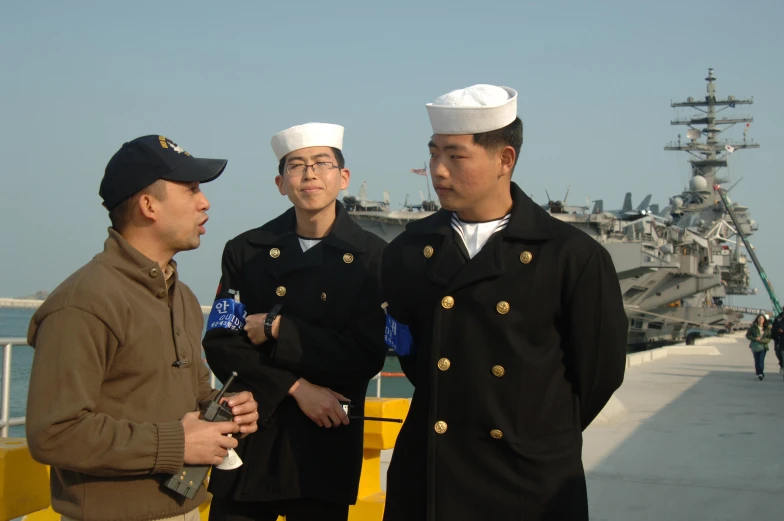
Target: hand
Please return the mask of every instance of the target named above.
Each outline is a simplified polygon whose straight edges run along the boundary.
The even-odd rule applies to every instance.
[[[302,412],[320,427],[328,428],[334,426],[349,424],[349,419],[338,400],[351,401],[344,396],[328,388],[312,384],[301,377],[290,389],[289,393],[296,401]]]
[[[251,392],[244,391],[232,396],[222,399],[221,402],[226,404],[230,407],[234,417],[233,421],[240,426],[240,431],[243,437],[257,431],[258,427],[257,422],[259,418],[258,409],[258,405]]]
[[[270,339],[268,339],[264,332],[264,322],[268,313],[258,314],[248,315],[246,318],[246,324],[243,329],[248,333],[248,337],[254,345],[261,345]],[[273,338],[278,339],[280,316],[277,316],[271,327]]]
[[[209,422],[201,420],[199,411],[186,414],[181,421],[185,435],[184,463],[194,465],[219,465],[228,454],[227,448],[236,448],[238,440],[226,435],[240,431],[240,427],[235,422]]]

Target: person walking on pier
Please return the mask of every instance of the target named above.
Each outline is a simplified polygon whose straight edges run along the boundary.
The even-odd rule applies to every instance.
[[[214,495],[210,511],[210,521],[274,520],[281,514],[289,521],[346,521],[350,504],[356,503],[362,462],[363,446],[363,420],[349,418],[340,402],[351,401],[348,411],[352,417],[362,417],[369,380],[382,369],[388,350],[382,336],[384,321],[379,281],[380,261],[385,241],[359,227],[336,197],[348,187],[350,176],[342,154],[344,127],[325,123],[310,123],[286,129],[272,137],[272,148],[279,162],[275,181],[281,195],[287,196],[294,206],[276,218],[229,241],[224,249],[221,278],[203,344],[209,364],[219,378],[223,379],[236,367],[242,367],[235,385],[255,391],[262,417],[261,431],[241,442],[237,451],[245,465],[235,470],[214,470],[209,489]],[[247,311],[244,328],[227,327],[224,310],[235,305]]]
[[[755,320],[746,333],[746,338],[751,341],[749,346],[752,352],[754,359],[756,377],[761,381],[764,379],[764,367],[766,354],[769,349],[768,345],[772,338],[772,327],[770,323],[764,315],[758,315]]]
[[[174,254],[199,247],[210,205],[199,186],[215,179],[224,171],[226,160],[195,158],[168,138],[151,134],[125,143],[108,163],[99,191],[112,223],[102,251],[57,287],[32,317],[27,340],[35,350],[29,385],[26,434],[30,452],[37,461],[51,466],[51,505],[63,520],[100,521],[108,519],[138,521],[171,519],[198,521],[198,506],[210,497],[203,487],[189,500],[162,485],[185,465],[218,465],[238,441],[225,434],[256,432],[258,415],[255,401],[249,392],[237,393],[227,399],[235,421],[211,423],[199,419],[199,409],[218,395],[209,385],[209,371],[201,360],[201,336],[204,318],[195,294],[179,279]]]
[[[397,440],[388,473],[384,521],[434,521],[496,519],[583,521],[588,519],[587,493],[581,458],[582,432],[595,418],[623,381],[628,327],[616,271],[608,251],[585,233],[555,218],[530,199],[512,179],[522,146],[523,126],[517,115],[517,93],[509,87],[478,85],[445,94],[427,106],[433,133],[429,143],[431,177],[443,209],[411,224],[385,250],[382,266],[382,286],[387,305],[386,342],[397,351],[403,371],[415,387],[410,411]]]

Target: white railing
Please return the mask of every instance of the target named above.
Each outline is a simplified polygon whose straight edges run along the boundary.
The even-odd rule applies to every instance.
[[[376,381],[376,397],[381,399],[381,381],[382,375],[379,373],[370,379]],[[217,379],[212,371],[210,371],[210,384],[213,389],[217,388]]]
[[[381,373],[376,374],[371,380],[375,380],[376,382],[376,397],[379,398],[381,397]]]
[[[10,427],[25,425],[26,417],[10,417],[11,370],[12,352],[13,346],[28,346],[26,338],[16,337],[10,338],[0,338],[0,343],[3,347],[2,388],[0,392],[0,437],[8,437]],[[381,372],[371,379],[376,381],[376,397],[381,398]],[[216,389],[217,380],[214,374],[210,370],[210,385]]]
[[[27,340],[24,338],[0,338],[0,343],[3,347],[2,388],[0,399],[0,437],[8,437],[10,426],[19,426],[25,424],[25,417],[20,417],[10,418],[10,411],[11,368],[12,354],[12,348],[16,345],[27,346]]]

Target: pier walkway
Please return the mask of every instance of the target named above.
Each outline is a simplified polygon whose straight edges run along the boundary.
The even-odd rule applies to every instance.
[[[584,456],[592,520],[679,521],[712,521],[781,519],[784,514],[784,385],[772,347],[766,358],[766,378],[760,382],[754,375],[752,356],[742,332],[727,338],[705,339],[702,343],[715,346],[717,354],[674,355],[675,348],[669,348],[667,357],[627,369],[626,381],[616,395],[627,411],[609,422],[591,425],[584,434]]]

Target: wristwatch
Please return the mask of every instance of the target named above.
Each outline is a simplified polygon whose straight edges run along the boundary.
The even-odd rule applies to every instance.
[[[282,308],[282,304],[279,303],[274,305],[272,309],[268,313],[265,319],[264,324],[264,333],[268,340],[274,340],[272,332],[272,326],[274,321],[277,317],[279,313]]]

